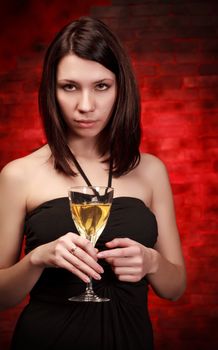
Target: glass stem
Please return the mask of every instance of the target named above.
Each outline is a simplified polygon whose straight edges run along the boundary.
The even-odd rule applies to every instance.
[[[94,293],[93,288],[92,282],[92,278],[90,276],[90,282],[87,283],[86,287],[86,291],[84,292],[91,294],[93,294]]]
[[[85,293],[91,295],[89,294],[94,294],[93,286],[92,281],[92,277],[89,276],[90,280],[91,281],[87,283]],[[92,236],[90,236],[87,237],[88,239],[93,245],[95,248],[95,242],[96,241],[92,240]],[[93,235],[94,238],[96,236],[94,235]]]

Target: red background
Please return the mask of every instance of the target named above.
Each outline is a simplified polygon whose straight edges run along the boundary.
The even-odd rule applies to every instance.
[[[151,291],[150,302],[150,310],[155,332],[156,349],[181,349],[190,348],[198,350],[218,348],[217,330],[218,318],[217,241],[217,221],[218,117],[218,5],[216,0],[132,0],[127,1],[91,0],[82,1],[60,0],[46,1],[4,0],[0,6],[0,27],[1,33],[0,50],[0,168],[11,160],[25,155],[41,145],[45,141],[41,127],[37,106],[37,91],[40,77],[42,60],[46,46],[61,26],[72,19],[85,14],[91,14],[104,20],[121,38],[131,57],[141,90],[142,104],[143,139],[141,147],[143,151],[155,154],[165,162],[168,168],[174,193],[177,216],[188,273],[188,284],[186,292],[180,300],[174,303],[158,299]],[[8,349],[9,340],[22,304],[14,308],[0,313],[0,348],[4,350]]]

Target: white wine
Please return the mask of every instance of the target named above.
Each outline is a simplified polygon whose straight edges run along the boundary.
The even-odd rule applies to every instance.
[[[71,210],[72,216],[78,231],[80,235],[85,237],[91,241],[94,245],[102,232],[105,226],[110,212],[111,204],[107,203],[103,203],[75,204],[71,203]]]
[[[75,186],[70,188],[68,194],[70,206],[72,217],[78,232],[80,236],[85,238],[89,240],[92,244],[94,246],[102,233],[106,225],[109,216],[112,203],[113,199],[114,189],[108,186]],[[89,302],[105,302],[110,300],[109,298],[101,297],[96,295],[92,287],[92,277],[86,287],[85,292],[80,295],[69,298],[70,301]],[[109,184],[111,180],[109,177]]]

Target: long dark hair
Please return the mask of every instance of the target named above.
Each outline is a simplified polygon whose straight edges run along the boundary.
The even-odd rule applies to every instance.
[[[141,135],[140,120],[140,101],[138,89],[132,69],[128,57],[125,52],[118,39],[102,21],[89,17],[83,17],[72,22],[63,28],[56,36],[48,48],[45,56],[41,82],[39,92],[39,108],[48,142],[54,159],[54,164],[56,169],[68,175],[75,175],[70,165],[75,159],[67,143],[67,127],[56,99],[56,73],[58,64],[61,58],[70,53],[73,53],[82,58],[98,62],[115,74],[117,83],[117,96],[110,120],[98,139],[98,145],[101,157],[109,153],[113,163],[113,175],[118,177],[128,172],[137,166],[140,160],[140,155],[139,148]]]

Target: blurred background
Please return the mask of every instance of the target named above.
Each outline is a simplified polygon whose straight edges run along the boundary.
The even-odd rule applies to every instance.
[[[37,98],[42,62],[46,47],[59,29],[71,20],[83,15],[90,15],[104,20],[120,38],[130,55],[140,88],[142,101],[142,117],[143,137],[140,150],[156,155],[164,161],[168,169],[174,194],[177,217],[188,273],[188,286],[184,295],[177,303],[158,299],[151,290],[149,306],[155,334],[156,350],[181,350],[189,347],[193,350],[218,349],[217,329],[218,325],[218,256],[218,207],[217,203],[218,193],[217,179],[218,163],[218,2],[214,0],[87,0],[83,1],[61,0],[2,0],[0,8],[0,168],[13,159],[24,156],[42,145],[45,141],[38,112]],[[17,317],[26,301],[19,306],[0,313],[0,349],[7,350]]]

